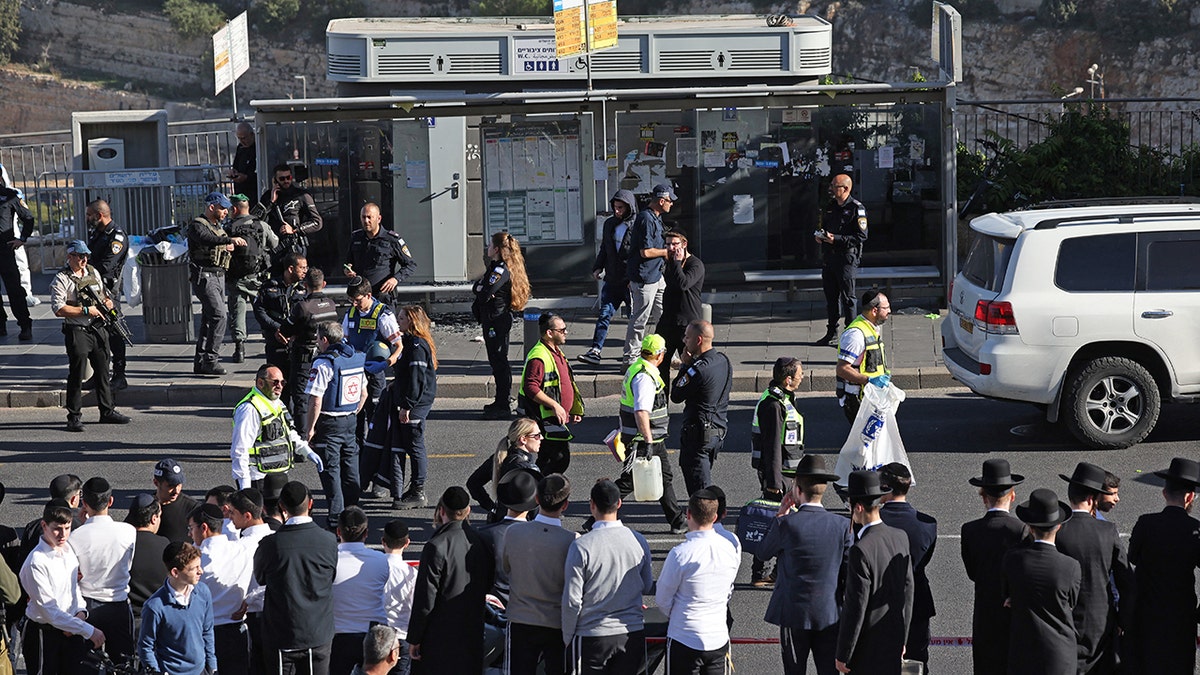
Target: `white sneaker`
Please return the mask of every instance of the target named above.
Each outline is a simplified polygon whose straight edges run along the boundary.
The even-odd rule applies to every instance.
[[[586,352],[576,357],[578,361],[594,365],[599,365],[602,360],[600,350],[596,349],[593,347]]]

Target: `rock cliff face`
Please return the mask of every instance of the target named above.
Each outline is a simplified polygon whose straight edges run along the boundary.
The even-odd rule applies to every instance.
[[[55,0],[26,0],[22,5],[22,45],[15,61],[115,83],[112,87],[57,81],[19,68],[0,77],[0,128],[13,132],[69,128],[71,111],[168,106],[166,99],[136,92],[157,89],[165,96],[193,101],[188,117],[222,117],[232,114],[230,92],[213,95],[210,38],[181,39],[161,14],[121,14],[105,10],[99,3],[77,4]],[[1200,70],[1200,49],[1196,49],[1194,33],[1115,49],[1093,31],[1048,29],[1031,17],[1035,0],[1007,0],[999,5],[1010,12],[987,21],[963,20],[964,78],[958,93],[962,99],[998,99],[1056,98],[1080,85],[1088,90],[1086,70],[1091,63],[1101,64],[1108,97],[1184,97],[1197,95],[1196,71]],[[804,0],[767,7],[761,1],[677,0],[662,11],[673,14],[771,12],[814,13],[828,18],[834,25],[834,74],[880,81],[906,81],[918,69],[931,80],[934,68],[929,56],[929,21],[913,9],[921,0]],[[324,42],[305,42],[282,48],[252,38],[250,71],[237,81],[239,112],[248,112],[250,99],[301,96],[301,82],[292,76],[304,74],[309,97],[333,95],[335,86],[325,80]],[[375,15],[455,15],[465,9],[459,0],[423,1],[387,0],[370,4]],[[1193,12],[1192,23],[1200,22],[1200,12]]]

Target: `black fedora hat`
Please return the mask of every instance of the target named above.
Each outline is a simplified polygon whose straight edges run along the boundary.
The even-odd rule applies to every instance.
[[[1071,518],[1072,510],[1068,504],[1059,500],[1055,492],[1048,489],[1041,488],[1033,491],[1028,501],[1016,507],[1016,515],[1023,522],[1030,526],[1047,529],[1060,524]]]
[[[795,478],[805,478],[817,481],[829,482],[836,481],[839,477],[836,473],[828,472],[825,459],[822,455],[806,454],[801,457],[794,472]]]
[[[1059,477],[1068,482],[1104,494],[1112,494],[1112,490],[1104,486],[1106,474],[1105,470],[1098,466],[1087,462],[1079,462],[1071,476],[1059,474]]]
[[[536,506],[536,494],[538,479],[527,469],[519,468],[508,471],[499,481],[497,487],[497,500],[502,506],[515,511],[528,511]]]
[[[859,470],[849,473],[848,484],[846,498],[851,500],[858,499],[869,499],[876,498],[891,492],[890,488],[881,485],[880,477],[877,472],[868,470]]]
[[[977,487],[995,488],[1000,487],[1006,488],[1018,485],[1024,481],[1024,476],[1019,474],[1012,474],[1008,460],[1001,458],[984,460],[982,467],[982,476],[975,478],[970,478],[969,483]]]
[[[1194,487],[1200,484],[1200,463],[1194,460],[1180,457],[1177,457],[1172,459],[1168,469],[1153,472],[1157,476],[1172,481],[1187,483]]]

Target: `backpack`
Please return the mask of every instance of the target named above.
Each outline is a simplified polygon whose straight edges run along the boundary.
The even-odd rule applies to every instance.
[[[248,217],[242,217],[230,223],[227,230],[230,237],[240,237],[245,239],[247,245],[243,247],[235,247],[232,255],[232,259],[228,272],[228,276],[238,278],[256,275],[267,268],[268,264],[267,257],[269,253],[267,249],[266,235],[261,221]]]

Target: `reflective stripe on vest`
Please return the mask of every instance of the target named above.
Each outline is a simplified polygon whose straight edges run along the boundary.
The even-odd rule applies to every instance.
[[[864,334],[864,346],[863,357],[858,367],[859,372],[869,377],[874,377],[885,373],[886,363],[883,342],[875,325],[861,315],[849,324],[846,330],[858,329]]]
[[[644,372],[650,375],[655,385],[655,394],[649,420],[651,433],[655,442],[664,442],[668,432],[668,406],[665,385],[656,367],[640,357],[629,368],[624,379],[619,411],[620,429],[625,443],[644,440],[637,426],[634,404],[633,380],[639,373]]]
[[[802,455],[804,439],[804,423],[803,418],[794,406],[793,399],[777,387],[772,386],[763,392],[755,408],[752,421],[752,443],[751,462],[752,468],[759,469],[767,468],[761,466],[762,452],[766,440],[761,437],[759,417],[761,404],[769,398],[779,401],[784,407],[784,422],[780,430],[780,440],[782,473],[789,476],[793,475]]]
[[[288,471],[293,465],[293,445],[290,435],[290,426],[287,410],[282,401],[272,401],[263,395],[255,387],[234,408],[248,402],[253,406],[260,416],[260,432],[248,452],[251,464],[261,473],[271,473]]]
[[[544,373],[541,391],[553,400],[561,404],[561,381],[553,355],[545,343],[539,340],[529,352],[522,373],[522,383],[525,379],[525,373],[531,360],[540,360],[543,364]],[[553,440],[571,440],[573,436],[565,425],[558,424],[554,410],[539,403],[538,409],[544,432],[547,438]]]
[[[372,342],[378,340],[378,322],[387,307],[384,303],[374,299],[374,304],[367,313],[360,313],[356,305],[352,305],[347,317],[349,326],[345,339],[357,352],[366,352]]]

